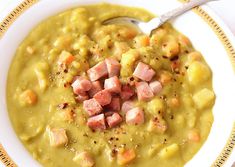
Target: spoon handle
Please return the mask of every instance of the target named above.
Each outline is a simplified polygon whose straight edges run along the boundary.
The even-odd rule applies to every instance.
[[[159,19],[160,19],[162,23],[166,22],[166,21],[175,17],[182,14],[191,9],[197,6],[201,5],[210,1],[214,1],[212,0],[192,0],[187,3],[185,3],[179,7],[160,16]]]

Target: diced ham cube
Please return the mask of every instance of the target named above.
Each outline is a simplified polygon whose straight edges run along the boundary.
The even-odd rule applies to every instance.
[[[149,84],[149,85],[151,89],[155,96],[156,95],[160,93],[162,89],[162,85],[161,84],[159,81],[154,81]]]
[[[105,80],[104,87],[106,89],[112,93],[120,93],[121,91],[121,84],[117,76],[113,76],[115,77],[112,77],[108,79]]]
[[[107,106],[108,109],[114,111],[120,111],[120,98],[116,97],[113,97],[110,104],[108,105]]]
[[[109,76],[109,77],[118,76],[119,76],[121,66],[120,64],[116,59],[112,58],[109,58],[105,59],[105,61],[106,63]]]
[[[89,96],[85,93],[81,93],[83,94],[78,94],[75,98],[76,101],[78,102],[82,102],[89,99]]]
[[[120,95],[122,100],[129,100],[135,93],[133,89],[129,86],[128,85],[124,85],[122,88],[121,94]]]
[[[128,113],[126,112],[134,108],[135,106],[134,102],[132,101],[125,101],[122,105],[122,106],[121,110],[125,113]]]
[[[52,147],[56,147],[64,145],[68,142],[68,140],[65,129],[61,128],[55,128],[47,127],[47,131],[49,136],[50,144]]]
[[[96,99],[92,98],[93,99],[85,100],[83,103],[83,107],[84,109],[88,114],[90,116],[96,115],[102,112],[102,107]]]
[[[94,81],[96,82],[92,82],[92,86],[88,93],[89,93],[89,96],[92,97],[98,92],[102,90],[102,87],[100,81]]]
[[[94,130],[104,130],[106,129],[105,118],[104,114],[101,114],[88,118],[87,124],[88,126],[89,127]]]
[[[87,73],[91,81],[95,81],[109,74],[108,73],[107,67],[105,61],[103,61],[99,63],[94,66],[87,71]]]
[[[104,112],[105,117],[111,116],[115,113],[117,112],[111,111],[107,111],[109,112]]]
[[[99,92],[95,94],[93,98],[97,100],[95,101],[98,101],[101,106],[104,106],[110,104],[112,98],[111,93],[107,90],[101,90],[103,91],[99,91]]]
[[[142,109],[138,107],[132,109],[128,111],[127,110],[126,117],[126,123],[132,125],[136,125],[143,124],[144,122],[144,113]]]
[[[90,81],[84,77],[76,77],[75,81],[73,82],[71,86],[72,86],[73,90],[74,93],[78,95],[79,94],[84,94],[84,92],[90,90],[92,86]]]
[[[150,87],[147,82],[138,82],[137,84],[136,82],[136,87],[138,99],[139,100],[149,101],[154,95]]]
[[[133,75],[138,78],[145,81],[150,81],[155,74],[155,71],[148,66],[150,65],[147,65],[141,62],[140,61],[135,69],[135,70],[133,74]]]
[[[112,114],[112,115],[107,117],[106,120],[109,127],[111,128],[116,126],[122,122],[122,117],[117,113],[116,113]]]

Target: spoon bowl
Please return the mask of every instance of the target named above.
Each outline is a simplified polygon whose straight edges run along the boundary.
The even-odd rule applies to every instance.
[[[184,4],[179,7],[172,10],[166,13],[154,18],[147,22],[143,22],[143,21],[128,17],[125,16],[112,18],[103,21],[104,26],[105,25],[110,24],[123,24],[132,25],[136,27],[137,27],[137,29],[146,34],[151,36],[152,31],[156,29],[166,22],[167,21],[180,15],[193,8],[208,2],[211,1],[216,1],[214,0],[192,0],[189,2]]]

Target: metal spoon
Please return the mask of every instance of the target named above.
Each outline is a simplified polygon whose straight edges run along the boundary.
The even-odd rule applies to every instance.
[[[151,32],[159,27],[164,23],[169,20],[178,16],[195,7],[210,1],[215,1],[213,0],[191,0],[190,2],[186,3],[175,9],[173,9],[173,10],[161,15],[158,17],[152,19],[148,22],[144,22],[133,18],[127,17],[119,17],[108,19],[104,21],[103,20],[103,24],[115,24],[119,23],[126,24],[130,24],[134,25],[144,33],[148,35],[151,35]]]

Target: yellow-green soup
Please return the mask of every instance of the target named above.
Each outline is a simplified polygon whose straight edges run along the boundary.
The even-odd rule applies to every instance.
[[[168,23],[159,28],[149,37],[139,32],[133,26],[118,24],[102,25],[102,21],[116,16],[128,16],[147,21],[154,16],[150,13],[142,9],[106,4],[97,4],[97,5],[78,7],[56,15],[44,21],[34,28],[18,48],[9,71],[7,86],[7,101],[9,114],[15,130],[19,138],[34,158],[47,167],[75,167],[80,166],[113,167],[127,165],[131,167],[181,167],[195,155],[207,138],[213,121],[212,109],[215,97],[212,87],[212,74],[210,69],[199,52],[195,50],[187,37],[177,31]],[[162,83],[163,89],[157,96],[146,102],[134,99],[135,105],[144,109],[145,119],[143,125],[127,125],[124,120],[118,127],[101,131],[93,131],[85,124],[88,117],[84,111],[81,103],[77,102],[70,85],[74,76],[85,74],[87,70],[107,57],[113,57],[121,62],[120,81],[125,84],[131,78],[137,62],[143,62],[156,71],[155,79]],[[49,129],[64,130],[68,142],[59,146],[51,145]],[[64,66],[59,65],[58,61],[66,54],[73,54],[74,60],[67,59]],[[158,126],[153,125],[151,121],[156,117],[160,120]],[[88,157],[78,156],[85,152]],[[124,161],[119,159],[125,152]],[[126,151],[131,150],[130,156]]]

